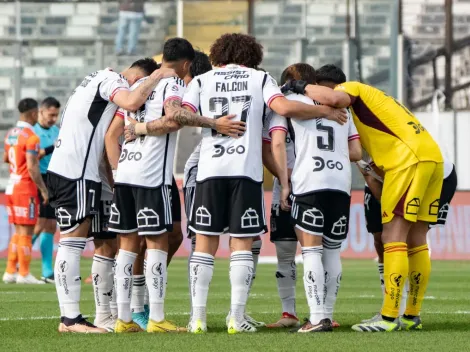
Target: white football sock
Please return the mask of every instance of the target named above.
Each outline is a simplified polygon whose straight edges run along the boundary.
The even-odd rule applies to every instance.
[[[406,309],[408,293],[409,291],[409,283],[408,279],[406,279],[404,288],[402,291],[402,295],[400,303],[399,314],[399,316],[402,316],[404,313]]]
[[[324,285],[325,281],[324,276],[324,271],[322,261],[323,246],[316,246],[312,247],[302,247],[302,251],[304,270],[304,275],[303,279],[307,300],[310,310],[310,321],[313,325],[318,324],[321,320],[325,318],[324,307]]]
[[[132,288],[133,284],[132,280],[133,266],[138,254],[120,249],[116,261],[116,272],[115,276],[116,284],[116,298],[118,309],[118,318],[125,322],[130,322],[132,319],[131,307],[130,309]]]
[[[147,267],[145,272],[146,280],[148,284],[149,299],[150,307],[149,318],[156,322],[160,322],[164,320],[164,302],[166,290],[167,276],[167,261],[168,253],[157,249],[147,249]]]
[[[210,283],[212,279],[214,267],[214,256],[206,253],[198,252],[193,252],[190,261],[190,269],[189,273],[190,279],[190,288],[192,307],[192,319],[197,320],[202,320],[205,324],[206,320],[206,312],[207,300]]]
[[[69,238],[60,239],[56,258],[54,271],[55,273],[55,283],[59,304],[63,311],[63,316],[68,318],[73,319],[80,315],[80,310],[79,306],[80,300],[81,283],[80,270],[80,261],[82,252],[86,244],[86,238],[70,237]]]
[[[110,299],[110,307],[111,313],[113,317],[117,317],[118,313],[117,305],[116,300],[116,281],[115,277],[116,259],[117,258],[116,256],[113,262],[112,274],[113,284],[112,291]]]
[[[255,240],[257,241],[253,241],[252,248],[253,268],[253,274],[251,283],[248,294],[250,293],[254,280],[256,277],[257,266],[258,264],[260,252],[262,245],[262,240]]]
[[[253,260],[251,251],[235,251],[231,253],[230,264],[231,299],[231,309],[230,314],[238,323],[244,320],[245,309],[249,290],[251,285],[253,273]]]
[[[93,258],[92,271],[92,280],[96,311],[96,318],[99,319],[107,318],[111,315],[110,302],[110,297],[112,293],[114,281],[113,278],[113,273],[114,259],[95,254]]]
[[[190,321],[192,317],[192,302],[191,287],[190,274],[189,276],[190,270],[190,265],[192,256],[195,250],[196,238],[197,237],[193,234],[190,239],[191,239],[191,250],[190,254],[188,258],[187,266],[188,274],[188,284],[190,303]]]
[[[333,317],[334,307],[336,302],[337,296],[340,286],[342,271],[342,265],[340,255],[341,248],[335,249],[330,249],[324,248],[322,258],[323,267],[325,272],[324,307],[325,317],[333,321]]]
[[[297,248],[297,241],[276,241],[275,243],[278,263],[277,264],[277,270],[276,275],[277,283],[277,287],[282,306],[282,311],[294,316],[296,316],[296,284],[297,272],[295,260],[295,256]]]
[[[145,281],[144,301],[144,306],[149,306],[149,294],[147,284]],[[144,275],[145,275],[147,264],[147,259],[144,259],[143,269]]]
[[[145,283],[146,282],[145,275],[133,275],[132,297],[131,298],[131,309],[132,313],[139,313],[144,312],[144,301],[146,288]]]

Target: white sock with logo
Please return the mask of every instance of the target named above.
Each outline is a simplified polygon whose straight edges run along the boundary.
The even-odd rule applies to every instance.
[[[132,313],[139,313],[144,312],[144,303],[146,287],[145,282],[146,282],[145,275],[133,275],[132,297],[131,298],[131,309]]]
[[[191,300],[192,306],[192,320],[200,320],[205,323],[206,321],[206,310],[208,293],[213,274],[214,266],[214,256],[206,253],[198,252],[193,252],[190,261],[189,271]]]
[[[337,296],[340,286],[342,271],[342,265],[340,255],[340,248],[336,249],[330,249],[324,248],[322,258],[323,267],[325,272],[324,299],[324,305],[325,317],[333,321],[333,317],[334,307],[336,302]]]
[[[86,243],[86,238],[71,237],[60,239],[56,258],[54,271],[55,273],[55,284],[58,297],[59,305],[62,309],[64,317],[71,319],[77,318],[80,314],[80,300],[81,286],[80,265],[81,255]]]
[[[297,241],[276,241],[275,243],[278,262],[276,274],[277,286],[278,291],[282,306],[282,311],[291,315],[296,316],[296,286],[297,270],[295,260],[295,256],[297,248]]]
[[[156,322],[160,322],[164,320],[164,304],[167,280],[167,261],[168,253],[157,249],[147,249],[147,265],[145,274],[149,295],[150,310],[149,317],[152,320]]]
[[[92,269],[92,280],[96,311],[96,316],[95,320],[106,319],[111,315],[110,300],[112,293],[114,281],[113,278],[113,273],[114,259],[95,254],[93,258]]]
[[[113,260],[112,276],[113,282],[112,291],[110,299],[110,308],[112,316],[115,318],[117,317],[118,313],[116,298],[116,281],[115,277],[116,259],[118,257],[114,257],[116,258]]]
[[[304,270],[304,275],[303,279],[308,305],[310,309],[310,321],[313,325],[318,324],[321,320],[325,318],[324,307],[324,285],[325,281],[324,276],[324,271],[322,261],[323,246],[315,246],[311,247],[302,247],[302,251]]]
[[[244,320],[245,309],[249,290],[252,282],[253,272],[253,260],[251,251],[235,251],[231,253],[230,266],[231,297],[231,317],[240,322]]]
[[[256,277],[257,266],[258,264],[260,252],[262,245],[262,240],[255,240],[257,241],[253,241],[252,248],[253,268],[253,273],[251,285],[250,285],[248,294],[250,293],[254,280]]]
[[[148,290],[147,283],[145,283],[144,300],[144,307],[147,306],[148,308],[149,304],[149,295]],[[143,269],[144,275],[145,275],[147,263],[147,259],[144,259]]]
[[[133,283],[132,275],[134,262],[137,257],[137,253],[135,253],[120,249],[116,261],[115,275],[116,287],[116,298],[118,309],[118,319],[129,323],[132,319],[132,315],[130,306]]]

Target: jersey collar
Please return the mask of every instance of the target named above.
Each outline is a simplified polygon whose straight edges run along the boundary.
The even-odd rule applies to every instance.
[[[27,122],[23,121],[18,121],[16,125],[18,127],[28,128],[33,129],[33,126]]]

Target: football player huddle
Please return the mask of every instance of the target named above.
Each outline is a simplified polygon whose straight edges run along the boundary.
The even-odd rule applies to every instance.
[[[332,318],[342,275],[340,248],[348,233],[351,192],[351,162],[356,162],[366,179],[365,205],[369,231],[374,234],[384,295],[383,306],[379,314],[351,327],[358,332],[374,332],[422,329],[420,312],[431,269],[426,236],[430,225],[445,222],[440,209],[447,206],[455,191],[456,179],[452,164],[444,161],[437,143],[405,107],[376,88],[357,82],[347,82],[344,73],[337,66],[327,65],[317,70],[305,63],[294,64],[284,69],[280,84],[260,67],[263,57],[262,47],[252,35],[224,34],[212,44],[209,56],[195,50],[187,40],[176,37],[165,42],[161,65],[150,59],[138,60],[120,74],[109,68],[92,73],[76,88],[64,108],[59,136],[48,168],[47,187],[50,203],[55,209],[61,235],[54,271],[61,316],[59,332],[120,333],[146,331],[150,333],[185,332],[200,334],[207,332],[207,302],[220,235],[230,235],[230,269],[231,301],[226,320],[228,334],[255,332],[264,325],[270,328],[290,328],[299,333],[332,331],[339,324]],[[184,175],[184,203],[192,245],[188,266],[191,312],[188,327],[180,327],[166,319],[164,306],[169,263],[182,241],[179,194],[173,175],[177,131],[185,126],[202,128],[202,139],[186,163]],[[256,273],[262,235],[267,232],[263,188],[263,165],[275,176],[271,213],[271,241],[275,244],[278,260],[276,277],[283,315],[276,323],[264,324],[247,315],[245,308]],[[80,313],[80,257],[89,236],[94,237],[95,247],[92,270],[96,309],[94,325],[87,321]],[[303,280],[310,317],[300,324],[295,307],[297,271],[295,261],[297,242],[301,246],[303,261]]]

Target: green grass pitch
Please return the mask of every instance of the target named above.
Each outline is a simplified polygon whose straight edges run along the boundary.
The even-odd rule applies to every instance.
[[[225,326],[225,319],[230,303],[230,292],[228,276],[228,261],[218,259],[210,289],[208,307],[208,321],[209,333],[205,335],[179,334],[152,334],[142,333],[122,335],[111,334],[101,335],[83,335],[59,334],[57,330],[59,313],[54,285],[33,286],[0,284],[0,351],[116,351],[177,351],[181,352],[192,351],[347,351],[468,351],[470,347],[470,310],[469,285],[470,262],[434,262],[431,283],[427,293],[422,316],[424,330],[419,332],[406,332],[363,334],[350,330],[351,325],[371,316],[378,310],[381,300],[376,264],[371,260],[343,260],[343,280],[336,307],[335,318],[342,326],[332,333],[299,335],[280,330],[263,329],[256,334],[228,335]],[[275,322],[280,316],[281,310],[276,288],[274,265],[260,264],[247,310],[254,318],[266,322]],[[186,260],[177,259],[170,265],[166,304],[167,318],[183,325],[187,325],[189,308]],[[94,306],[91,285],[83,285],[81,310],[86,315],[94,315]],[[300,318],[308,315],[302,280],[297,281],[297,309]],[[90,271],[91,260],[82,260],[82,274],[85,278]],[[33,261],[33,273],[39,277],[40,262]],[[5,268],[5,261],[1,260],[0,267]],[[298,266],[299,272],[302,275],[302,266]]]

